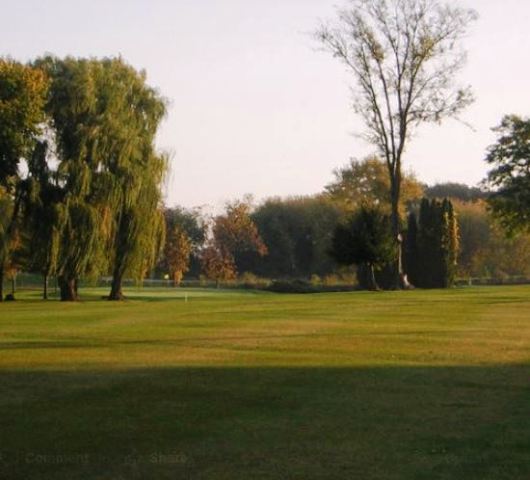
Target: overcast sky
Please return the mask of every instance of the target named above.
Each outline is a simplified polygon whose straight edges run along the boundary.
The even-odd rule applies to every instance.
[[[134,66],[148,71],[148,81],[170,100],[170,110],[159,135],[159,146],[173,153],[171,174],[167,188],[167,204],[219,206],[226,200],[253,193],[258,200],[268,196],[316,193],[331,180],[333,169],[346,163],[351,156],[360,158],[374,150],[353,135],[363,128],[350,109],[349,78],[343,67],[325,53],[319,52],[310,34],[321,20],[333,18],[336,5],[344,5],[342,0],[20,0],[3,2],[0,54],[26,61],[47,52],[62,56],[121,56]],[[480,16],[466,40],[469,56],[468,64],[461,76],[462,83],[473,85],[477,101],[463,117],[474,126],[475,132],[455,122],[421,129],[406,153],[405,165],[416,172],[421,180],[430,183],[449,180],[474,184],[484,177],[487,168],[483,161],[486,147],[495,140],[491,130],[506,113],[530,114],[530,0],[462,0],[459,4],[475,8]]]

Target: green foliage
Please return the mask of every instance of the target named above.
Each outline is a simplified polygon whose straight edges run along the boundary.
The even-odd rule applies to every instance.
[[[431,200],[424,198],[420,206],[418,225],[415,225],[416,221],[415,215],[409,215],[408,233],[405,242],[405,250],[406,260],[411,272],[411,280],[415,286],[425,288],[446,288],[453,285],[456,277],[459,246],[459,235],[458,224],[452,203],[446,199],[441,202],[435,199]]]
[[[436,198],[441,199],[448,198],[452,200],[458,200],[466,202],[476,201],[480,199],[484,199],[489,195],[485,191],[478,187],[471,187],[465,184],[450,182],[446,182],[442,183],[439,183],[425,188],[425,196],[430,199]]]
[[[200,250],[206,239],[206,223],[201,216],[201,209],[195,209],[189,210],[179,206],[171,208],[165,208],[164,213],[166,236],[164,247],[161,257],[156,268],[157,274],[162,276],[168,274],[172,276],[172,272],[179,270],[185,273],[182,268],[176,269],[171,266],[172,263],[181,265],[186,264],[185,270],[192,276],[198,277],[201,269],[200,260]],[[188,255],[182,255],[180,251],[183,245],[183,251],[188,251]],[[181,261],[187,257],[187,262]],[[180,261],[175,262],[176,258]]]
[[[164,210],[164,214],[167,232],[177,227],[186,233],[195,248],[199,248],[205,240],[206,236],[206,226],[202,218],[200,209],[187,209],[183,207],[176,206],[171,208],[167,207]]]
[[[56,273],[59,260],[61,236],[61,226],[65,224],[64,211],[62,203],[62,190],[54,181],[53,172],[50,168],[47,160],[48,146],[47,142],[37,142],[34,151],[28,162],[28,179],[24,182],[27,186],[27,194],[25,199],[24,214],[25,232],[27,236],[27,266],[29,270],[41,272],[45,277]]]
[[[369,270],[368,284],[370,288],[378,288],[375,278],[375,269],[379,269],[387,265],[395,257],[395,243],[392,236],[390,217],[382,212],[380,208],[363,206],[344,224],[340,224],[335,229],[330,254],[339,264],[350,265],[367,266]]]
[[[252,216],[265,243],[268,247],[269,253],[263,260],[258,259],[243,270],[253,270],[261,276],[271,278],[294,277],[304,277],[308,278],[313,274],[324,275],[334,272],[337,264],[327,255],[331,245],[332,232],[343,214],[338,205],[325,196],[308,197],[273,198],[266,201],[255,210]]]
[[[396,242],[400,233],[400,204],[402,197],[403,155],[415,130],[423,123],[439,123],[446,118],[456,118],[474,100],[470,89],[456,86],[455,77],[465,64],[466,54],[458,47],[470,23],[476,19],[476,12],[434,0],[352,0],[346,7],[338,9],[336,20],[330,25],[322,25],[316,33],[318,39],[333,56],[345,65],[352,77],[355,112],[360,115],[365,126],[364,138],[375,147],[387,166],[393,235]],[[406,287],[406,279],[399,256],[402,250],[397,250],[394,262],[395,277],[394,287]]]
[[[391,211],[390,182],[387,165],[377,157],[368,157],[361,161],[352,159],[349,164],[334,171],[335,180],[325,187],[326,194],[344,210],[352,213],[362,205],[371,205],[378,206],[389,212]],[[404,213],[408,204],[418,202],[423,195],[423,187],[411,172],[404,175],[402,179],[400,203],[400,213]]]
[[[4,276],[2,268],[3,267],[9,252],[9,244],[8,229],[11,221],[13,208],[13,200],[4,187],[0,186],[0,261],[4,262],[4,263],[0,264],[0,275]],[[0,282],[3,280],[0,277]]]
[[[161,200],[160,188],[167,166],[167,158],[154,152],[154,141],[158,126],[165,113],[165,102],[155,90],[146,85],[145,72],[138,72],[119,58],[107,59],[86,59],[45,57],[36,61],[35,65],[46,71],[51,81],[47,110],[50,117],[59,163],[56,174],[57,184],[63,191],[63,205],[66,216],[63,227],[58,273],[70,282],[81,276],[101,273],[112,269],[114,279],[112,296],[120,297],[121,278],[127,272],[140,279],[155,264],[162,242],[164,222],[160,212]]]
[[[20,160],[29,156],[37,137],[41,132],[41,125],[44,120],[44,107],[46,92],[48,86],[46,76],[41,70],[30,67],[10,59],[0,58],[0,185],[7,186],[9,179],[13,180],[18,174],[18,169]]]
[[[0,221],[0,301],[3,301],[3,278],[5,269],[10,265],[12,270],[14,265],[13,250],[20,238],[17,227],[20,222],[19,216],[23,194],[22,189],[22,180],[19,175],[20,160],[28,158],[41,130],[41,125],[45,118],[44,105],[48,85],[46,77],[42,71],[9,59],[0,58],[0,186],[4,200],[8,200],[11,205],[9,211],[2,212],[3,217]]]
[[[116,194],[122,197],[122,203],[113,212],[113,218],[115,222],[113,242],[114,253],[113,264],[113,286],[110,298],[121,298],[121,284],[123,277],[126,273],[138,280],[143,279],[149,270],[154,267],[164,246],[165,236],[165,224],[163,212],[161,206],[161,191],[160,186],[166,167],[166,159],[162,156],[157,157],[153,156],[147,165],[141,170],[138,165],[131,165],[128,174],[128,181],[123,179],[123,170],[114,176],[123,181],[121,190]]]
[[[460,234],[460,251],[458,265],[459,275],[463,277],[485,277],[499,279],[517,276],[530,277],[530,233],[521,232],[507,237],[504,229],[488,210],[484,201],[469,203],[453,202],[458,215]]]
[[[530,118],[523,118],[512,115],[503,118],[500,126],[494,129],[498,136],[497,142],[490,147],[486,160],[492,167],[488,175],[486,182],[491,189],[491,194],[489,198],[489,203],[493,213],[500,221],[504,227],[513,232],[530,229]]]

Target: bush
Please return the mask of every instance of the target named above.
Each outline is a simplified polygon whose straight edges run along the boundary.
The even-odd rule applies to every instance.
[[[239,276],[238,282],[239,286],[243,288],[252,289],[260,289],[265,288],[271,284],[269,280],[262,278],[250,272],[246,272]]]

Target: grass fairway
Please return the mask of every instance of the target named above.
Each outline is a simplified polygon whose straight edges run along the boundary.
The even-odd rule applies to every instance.
[[[530,287],[503,287],[444,291],[326,294],[300,296],[245,292],[190,292],[186,303],[182,292],[131,292],[127,303],[110,303],[99,300],[101,291],[85,292],[85,301],[75,304],[45,303],[30,297],[16,303],[0,305],[0,479],[89,479],[114,480],[145,479],[274,480],[283,479],[530,480]]]

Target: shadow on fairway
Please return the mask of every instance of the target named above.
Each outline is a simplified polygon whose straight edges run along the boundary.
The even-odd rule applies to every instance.
[[[530,474],[530,365],[476,367],[310,368],[181,368],[83,372],[0,372],[0,479],[177,479],[247,480],[262,479],[323,479],[528,480]]]

